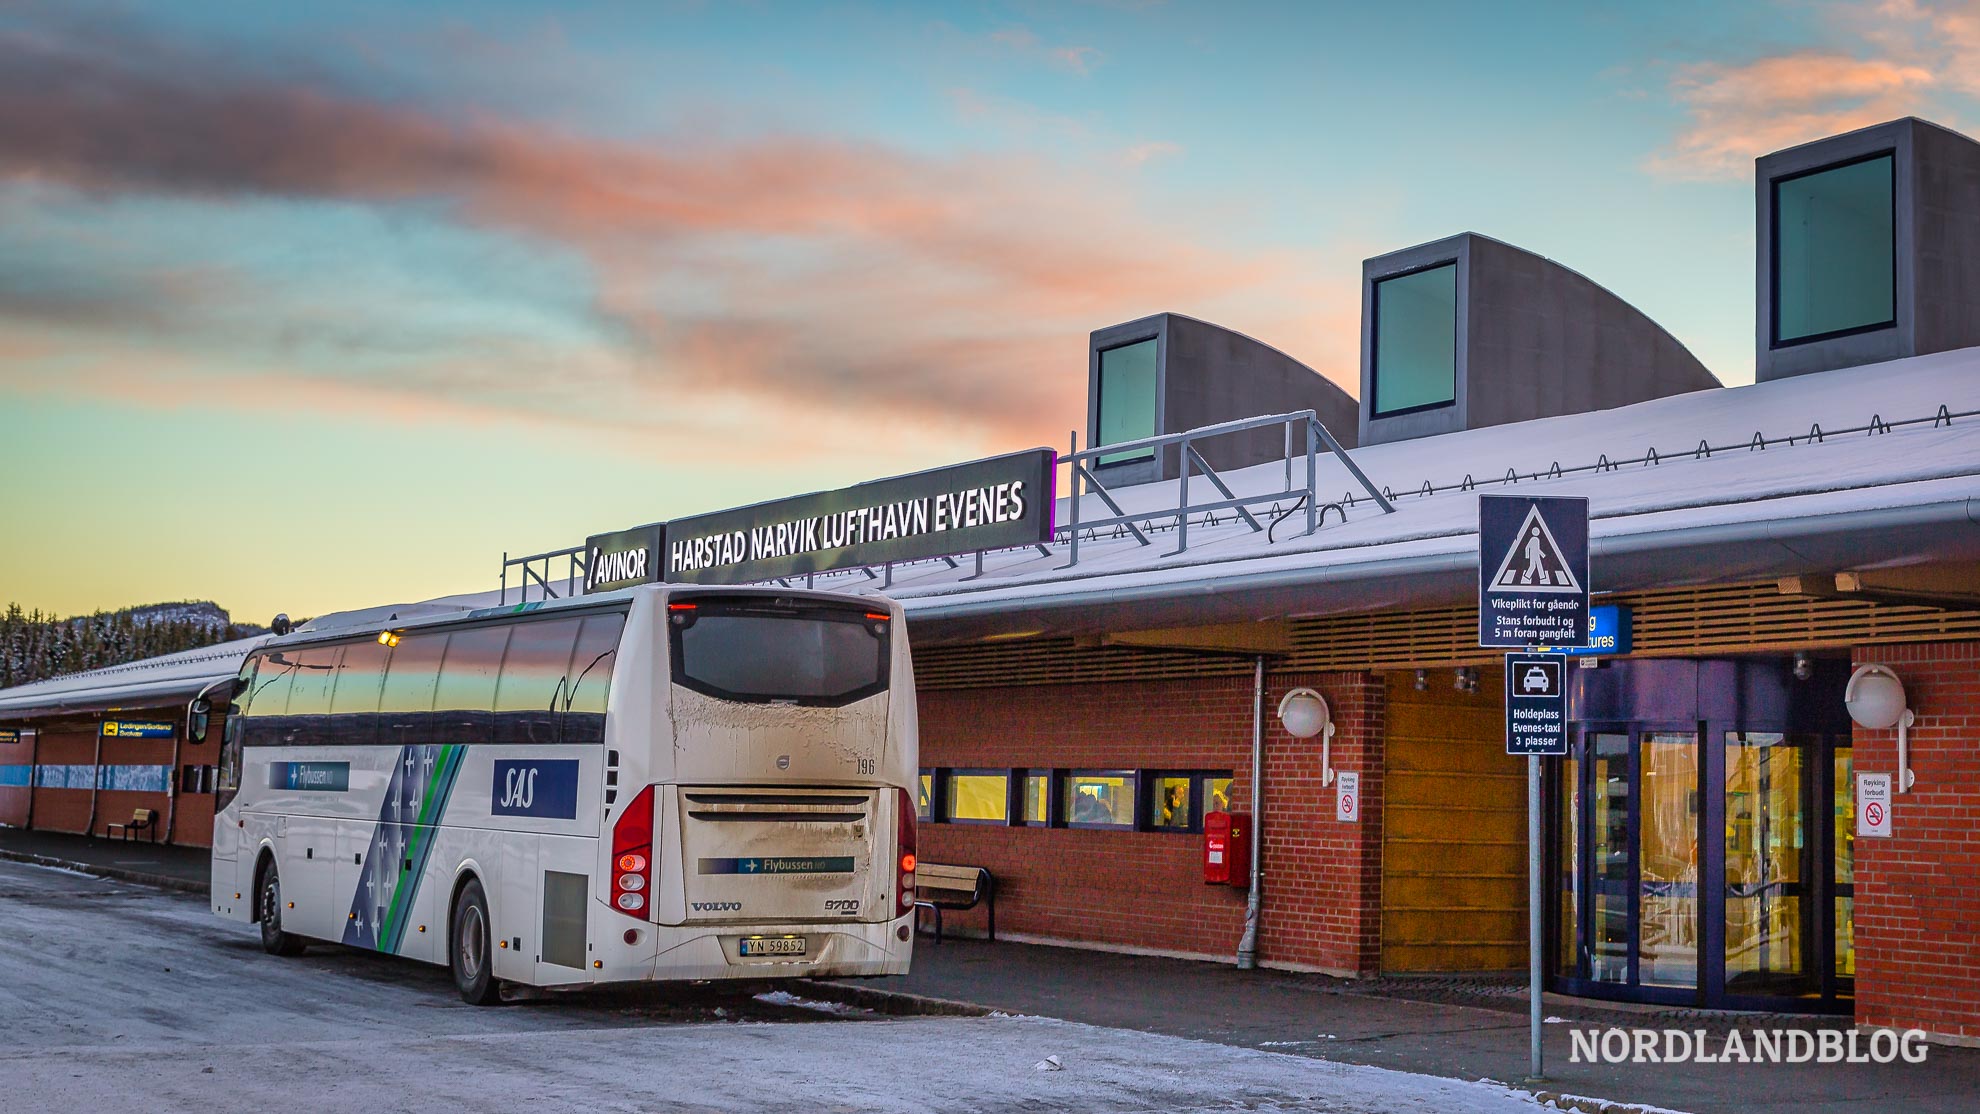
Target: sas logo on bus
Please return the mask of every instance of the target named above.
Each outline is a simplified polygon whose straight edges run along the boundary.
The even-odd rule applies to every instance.
[[[556,760],[499,760],[494,762],[491,792],[491,814],[545,818],[574,819],[576,814],[577,785],[579,761],[560,758]]]

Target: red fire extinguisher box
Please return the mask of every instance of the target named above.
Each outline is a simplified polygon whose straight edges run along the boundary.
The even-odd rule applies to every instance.
[[[1247,814],[1234,814],[1223,812],[1211,812],[1204,816],[1203,868],[1205,884],[1248,886],[1251,849],[1251,817]]]

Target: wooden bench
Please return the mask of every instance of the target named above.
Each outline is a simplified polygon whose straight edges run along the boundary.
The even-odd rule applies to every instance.
[[[914,903],[918,930],[921,910],[931,910],[934,915],[936,944],[940,943],[943,936],[942,911],[946,909],[967,910],[986,903],[988,920],[987,939],[995,941],[995,881],[989,870],[983,867],[937,864],[923,861],[915,864],[917,899]]]
[[[157,817],[154,810],[139,808],[134,810],[131,821],[121,823],[111,823],[106,826],[106,837],[113,836],[121,832],[126,841],[132,840],[134,834],[141,831],[147,833],[147,838],[154,842],[156,837]]]

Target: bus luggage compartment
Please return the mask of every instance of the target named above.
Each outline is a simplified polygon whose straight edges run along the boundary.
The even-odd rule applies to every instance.
[[[682,786],[677,797],[686,923],[874,921],[887,919],[873,870],[880,792],[868,787],[804,789]]]

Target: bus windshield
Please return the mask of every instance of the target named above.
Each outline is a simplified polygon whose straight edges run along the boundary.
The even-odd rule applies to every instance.
[[[795,601],[787,597],[698,597],[668,605],[673,682],[721,700],[831,706],[845,705],[887,690],[889,665],[889,623],[886,615],[859,606]]]

